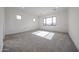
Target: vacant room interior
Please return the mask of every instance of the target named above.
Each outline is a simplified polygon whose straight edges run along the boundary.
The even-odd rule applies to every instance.
[[[79,8],[77,7],[0,7],[0,51],[3,52],[78,52],[79,50]]]

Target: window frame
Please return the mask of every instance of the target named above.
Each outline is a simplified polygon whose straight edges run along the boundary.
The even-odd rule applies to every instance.
[[[57,25],[57,17],[55,16],[52,17],[56,17],[56,21],[55,25],[54,25],[54,24],[53,22],[53,26],[57,26],[56,25]]]
[[[47,17],[43,18],[43,26],[56,26],[57,22],[57,18],[56,16],[52,16],[52,17]],[[50,25],[46,24],[47,18],[52,18],[52,24]],[[53,17],[55,17],[56,17],[56,24],[54,25],[53,21]],[[44,20],[44,19],[45,19],[46,20]],[[45,24],[44,22],[45,21]]]

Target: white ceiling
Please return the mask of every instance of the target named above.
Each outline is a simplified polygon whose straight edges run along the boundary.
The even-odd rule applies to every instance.
[[[37,16],[41,16],[51,14],[55,12],[59,12],[63,10],[66,10],[68,8],[64,7],[56,7],[58,8],[54,7],[26,7],[22,8],[24,7],[18,7],[20,8],[16,7],[19,9],[27,13]]]

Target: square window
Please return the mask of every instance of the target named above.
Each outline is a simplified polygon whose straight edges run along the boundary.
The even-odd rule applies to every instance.
[[[46,26],[56,26],[56,17],[52,17],[48,18],[44,18],[43,21],[44,19],[43,24]]]

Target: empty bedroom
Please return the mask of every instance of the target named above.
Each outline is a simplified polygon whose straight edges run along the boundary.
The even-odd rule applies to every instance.
[[[79,50],[79,34],[78,36],[79,30],[79,19],[78,21],[79,17],[79,8],[77,7],[7,7],[1,8],[0,6],[0,18],[3,20],[0,20],[0,30],[1,28],[0,33],[1,33],[0,36],[0,51],[7,52],[78,52]]]

